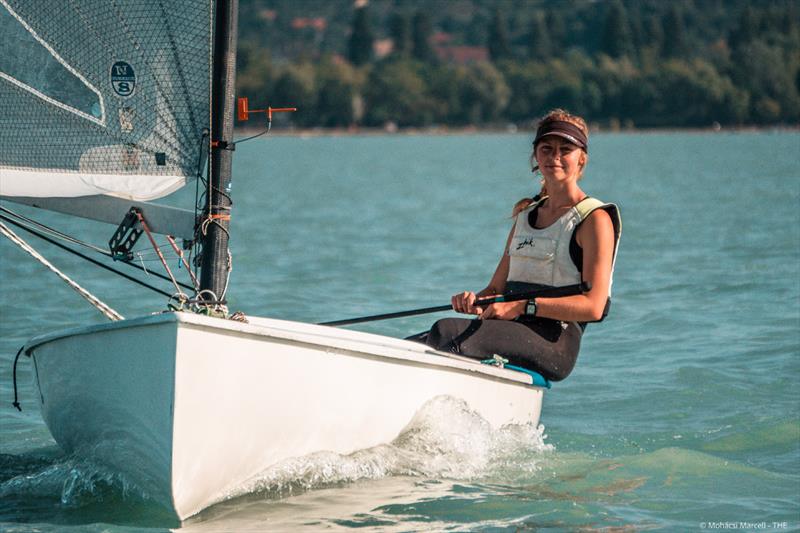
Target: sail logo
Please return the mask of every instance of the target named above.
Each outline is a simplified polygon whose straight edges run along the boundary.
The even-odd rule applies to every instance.
[[[125,62],[120,61],[115,63],[111,68],[111,84],[116,94],[123,97],[129,97],[133,95],[136,83],[135,74],[132,66]]]

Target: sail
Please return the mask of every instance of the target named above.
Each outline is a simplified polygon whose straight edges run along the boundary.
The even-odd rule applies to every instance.
[[[212,0],[78,0],[55,3],[49,0],[0,0],[0,197],[74,197],[104,194],[132,200],[149,200],[169,194],[197,176],[205,164],[210,124],[210,85],[213,14]]]

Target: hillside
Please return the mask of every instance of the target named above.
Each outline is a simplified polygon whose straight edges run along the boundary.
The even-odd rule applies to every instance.
[[[338,0],[241,0],[239,92],[260,102],[297,105],[301,110],[289,120],[302,127],[382,126],[390,122],[400,126],[525,124],[551,107],[564,107],[606,126],[689,127],[796,124],[800,119],[800,3],[789,0],[759,1],[731,0],[609,0],[603,1],[377,0],[354,2]]]

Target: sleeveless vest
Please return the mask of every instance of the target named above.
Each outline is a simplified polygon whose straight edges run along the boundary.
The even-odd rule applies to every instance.
[[[581,265],[576,263],[570,251],[570,245],[579,226],[595,209],[604,209],[609,213],[614,227],[615,239],[612,268],[612,278],[609,285],[609,297],[614,266],[621,230],[621,219],[616,205],[604,203],[597,199],[588,197],[574,206],[551,225],[545,228],[539,229],[532,227],[529,222],[529,214],[548,198],[544,197],[519,213],[516,218],[515,229],[507,252],[511,258],[507,281],[529,283],[547,286],[561,286],[574,284],[582,282]]]

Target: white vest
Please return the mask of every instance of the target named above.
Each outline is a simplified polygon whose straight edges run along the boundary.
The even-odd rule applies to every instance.
[[[562,286],[576,284],[582,281],[581,274],[573,262],[569,252],[570,244],[574,231],[594,210],[601,208],[608,211],[614,225],[615,237],[614,262],[621,231],[621,222],[618,209],[614,204],[606,204],[594,198],[586,198],[574,206],[551,225],[542,229],[533,228],[529,223],[529,213],[544,202],[545,197],[517,214],[515,229],[507,252],[511,258],[507,281],[522,282],[551,286]],[[614,266],[612,262],[612,278]]]

